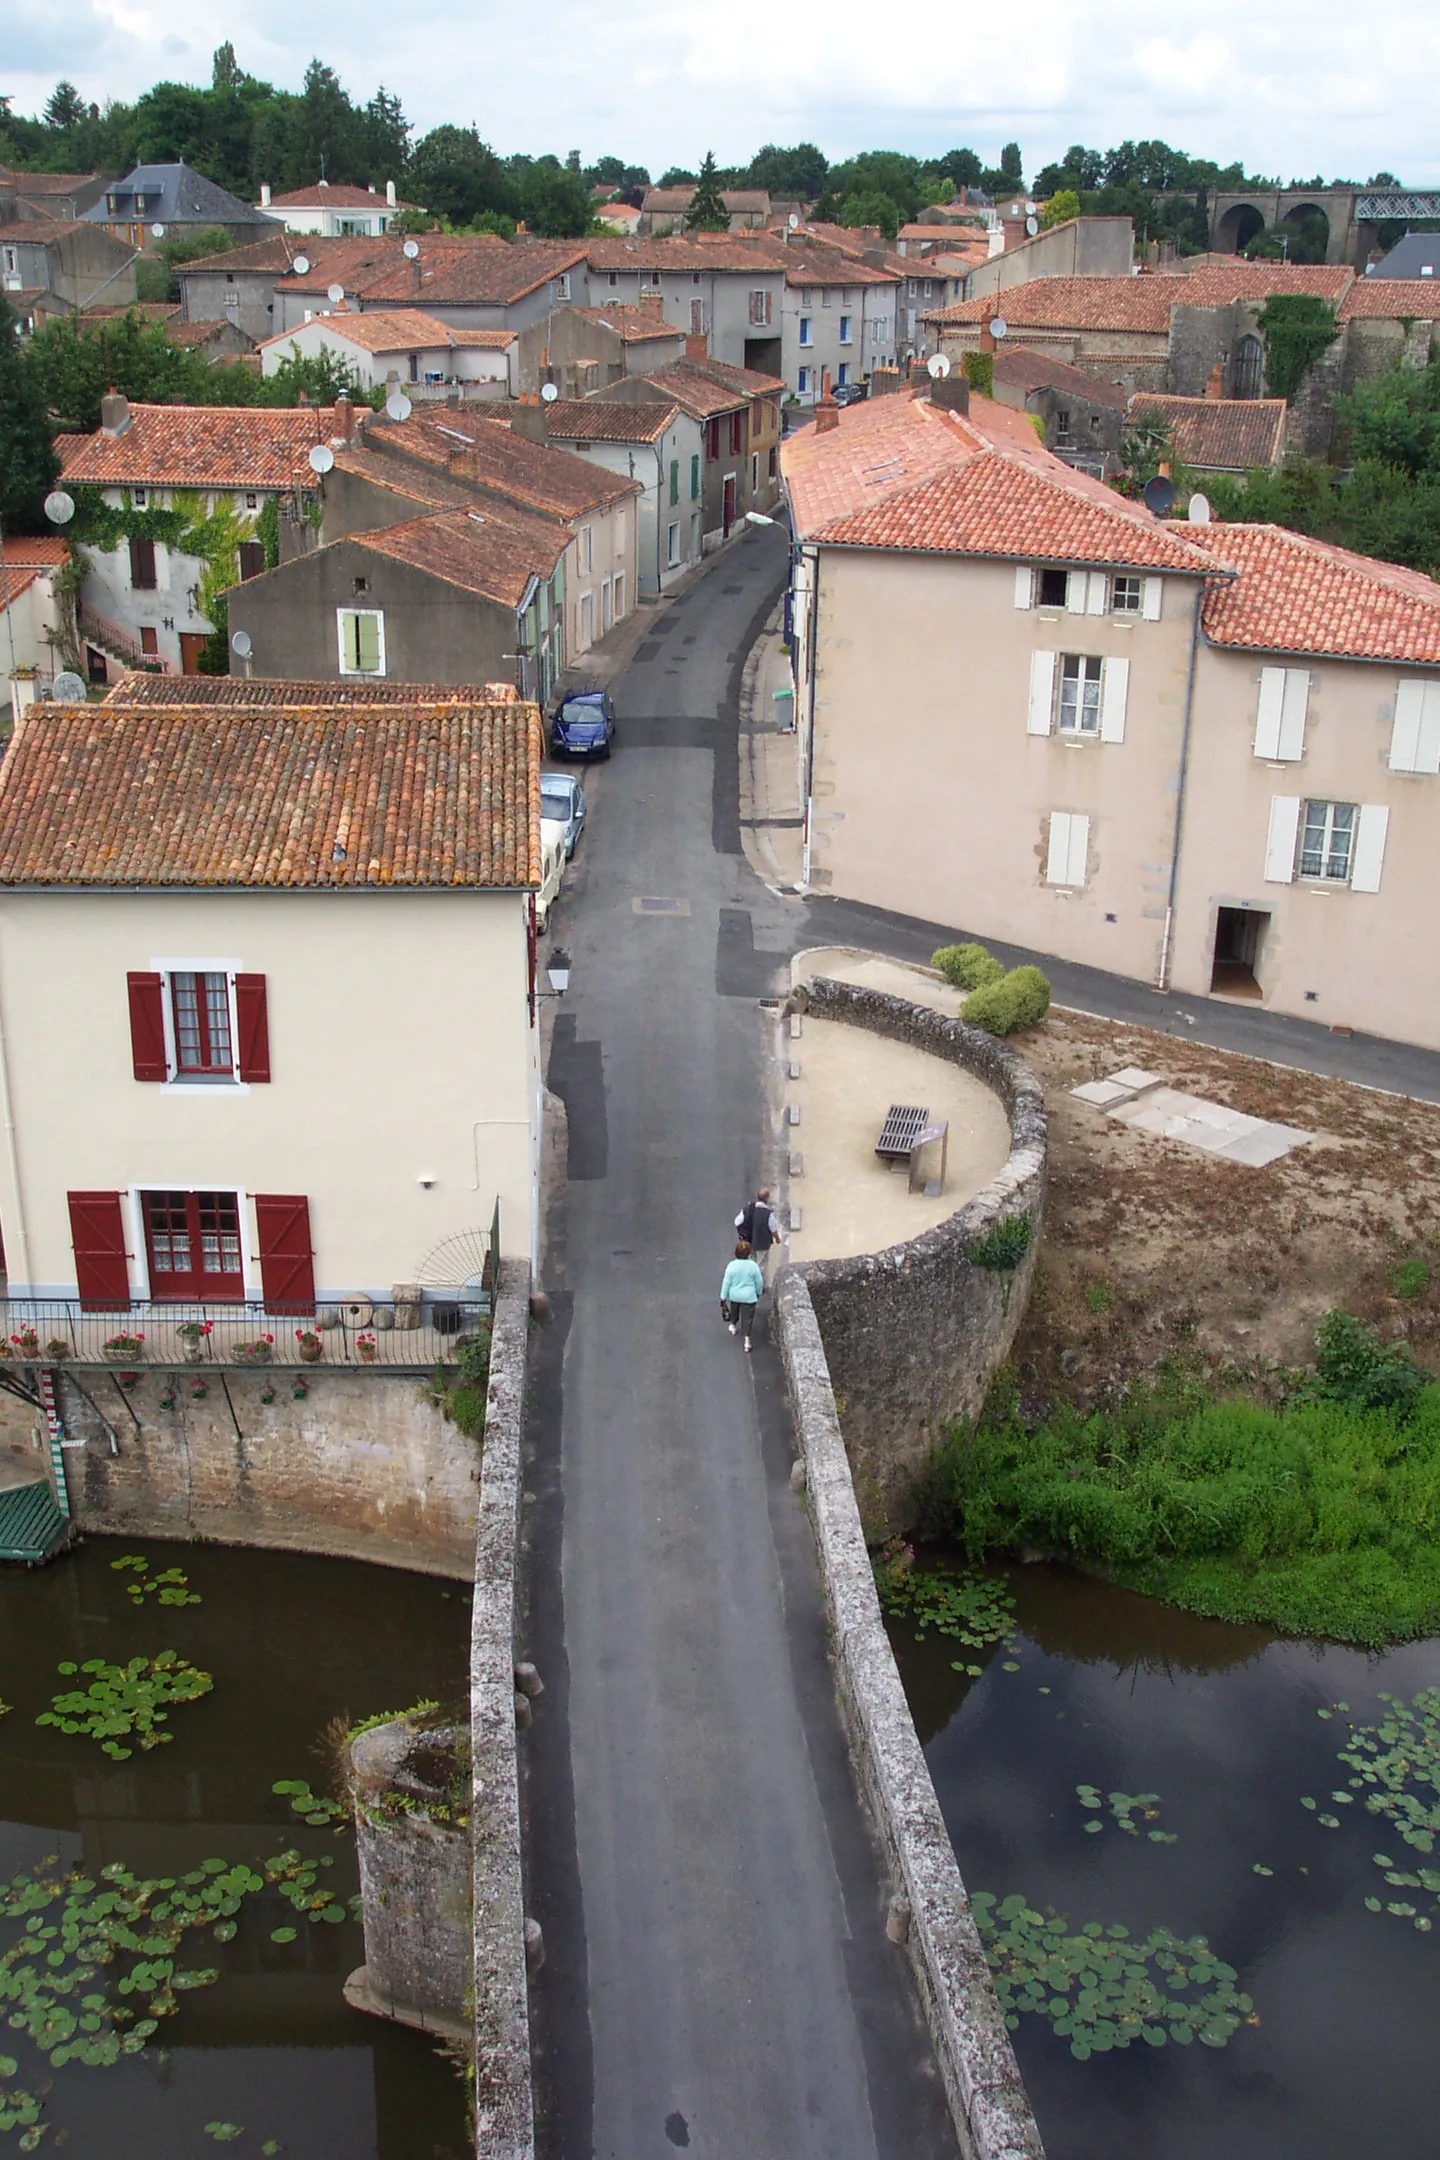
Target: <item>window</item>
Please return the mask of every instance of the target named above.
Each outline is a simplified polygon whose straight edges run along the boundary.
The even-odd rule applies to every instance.
[[[408,374],[410,382],[415,383],[419,381],[419,355],[413,352],[408,355]]]
[[[613,289],[617,287],[619,281],[618,274],[612,271],[608,275],[608,286]]]
[[[908,296],[912,299],[917,298],[919,293],[919,281],[912,278],[907,281],[908,287]]]
[[[223,296],[222,305],[228,307],[238,307],[240,298],[238,289],[225,289]]]
[[[812,304],[812,289],[803,287],[801,295],[801,304],[803,309],[808,310]]]
[[[749,321],[752,326],[768,326],[772,319],[772,296],[768,290],[751,290],[749,297]]]
[[[234,1192],[149,1191],[140,1195],[150,1268],[151,1297],[155,1299],[220,1300],[238,1301],[244,1298],[239,1199]]]
[[[239,574],[242,582],[263,574],[266,568],[264,546],[261,542],[245,541],[238,544]]]
[[[778,475],[778,447],[772,446],[768,453],[768,477],[774,481]]]
[[[1066,606],[1068,582],[1068,575],[1064,570],[1042,569],[1039,575],[1039,607],[1062,609]]]
[[[582,574],[589,574],[593,569],[593,528],[583,527],[578,536],[578,546],[579,566]]]
[[[679,500],[679,460],[672,459],[669,466],[669,478],[668,499],[671,506],[675,506]]]
[[[708,460],[715,461],[720,456],[720,422],[718,417],[706,421],[705,453]]]
[[[156,570],[155,544],[150,538],[132,537],[129,544],[131,586],[136,590],[155,590],[157,585]]]
[[[810,370],[803,366],[798,369],[797,376],[797,393],[802,396],[808,393],[810,386]]]
[[[559,293],[562,300],[568,301],[571,296],[571,277],[569,272],[563,272],[559,278]]]
[[[698,500],[701,490],[701,460],[698,452],[690,457],[690,500]]]
[[[840,362],[837,368],[837,386],[844,386],[848,383],[849,375],[848,363]]]
[[[1088,833],[1090,821],[1088,815],[1057,812],[1049,814],[1045,882],[1055,885],[1078,887],[1084,885],[1088,860]]]
[[[832,294],[829,288],[822,289],[821,298],[821,302],[822,308],[829,308],[832,303]]]
[[[181,1078],[232,1076],[233,1066],[229,981],[225,972],[176,971],[169,976],[176,1074]]]
[[[752,496],[758,491],[759,481],[759,452],[751,452],[751,465],[750,484]]]
[[[158,656],[158,638],[156,628],[148,626],[143,626],[140,632],[140,638],[142,654]]]
[[[839,342],[843,345],[852,343],[852,317],[847,314],[842,314],[839,320]]]
[[[1440,774],[1440,683],[1411,679],[1401,681],[1397,687],[1396,704],[1388,763],[1390,771],[1423,774]]]
[[[594,593],[587,592],[580,596],[579,609],[579,640],[582,649],[587,648],[593,642],[594,632]]]
[[[671,566],[678,564],[680,557],[680,526],[678,522],[670,522],[667,527],[666,547],[667,551],[667,564]]]
[[[729,416],[729,451],[732,456],[738,455],[743,451],[744,411],[736,411]]]
[[[1308,800],[1304,805],[1298,868],[1299,877],[1339,882],[1349,881],[1356,822],[1357,805]]]
[[[131,490],[132,507],[144,509],[147,505],[148,497],[148,491],[142,487]]]
[[[1068,445],[1071,440],[1071,416],[1068,410],[1057,410],[1055,416],[1056,438],[1057,443],[1061,445]]]
[[[809,317],[801,316],[799,323],[799,342],[802,347],[808,347],[813,343],[812,332],[812,323]]]
[[[1143,581],[1137,576],[1116,576],[1111,583],[1111,608],[1116,615],[1137,614],[1141,611]]]
[[[384,615],[380,610],[337,609],[339,653],[339,668],[341,675],[365,675],[384,676],[385,670]]]
[[[623,572],[616,572],[613,579],[613,611],[616,621],[625,615],[625,576]]]
[[[1102,663],[1098,656],[1063,655],[1061,664],[1058,721],[1059,732],[1099,735]]]
[[[933,279],[926,279],[924,282],[924,291],[923,295],[925,299],[932,299],[934,291],[934,283]]]
[[[1263,668],[1261,672],[1254,744],[1254,756],[1270,762],[1295,762],[1303,758],[1310,675],[1306,669]]]
[[[258,495],[252,491],[245,494],[245,507],[249,510],[254,510],[258,508]]]
[[[1250,333],[1241,338],[1235,349],[1233,368],[1234,397],[1238,399],[1255,399],[1261,395],[1263,384],[1263,350],[1259,338]]]

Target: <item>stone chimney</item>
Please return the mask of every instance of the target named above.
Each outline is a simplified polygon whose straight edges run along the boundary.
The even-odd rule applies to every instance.
[[[333,414],[333,437],[341,443],[348,444],[354,431],[355,409],[349,397],[343,393],[335,402]]]
[[[1023,215],[1018,218],[1003,217],[1001,224],[1003,239],[1003,252],[1009,252],[1027,238],[1025,219]]]
[[[991,325],[994,316],[998,311],[998,307],[992,307],[991,312],[980,322],[979,349],[982,353],[994,353],[997,348]]]
[[[703,333],[690,333],[685,338],[685,357],[692,360],[703,361],[709,358],[709,344],[707,335]]]
[[[101,431],[109,436],[117,437],[123,434],[131,424],[131,414],[128,399],[122,394],[118,393],[112,385],[101,401],[100,412]]]
[[[260,205],[262,209],[268,208],[271,202],[272,191],[269,183],[262,183],[260,191]]]
[[[871,269],[883,270],[886,266],[884,246],[866,246],[862,251],[862,262]]]
[[[956,370],[949,375],[936,379],[930,385],[930,401],[933,406],[963,415],[969,413],[970,385],[968,379]]]
[[[535,393],[521,393],[511,410],[510,425],[512,434],[521,436],[530,441],[543,445],[549,442],[549,415],[547,403]]]
[[[909,387],[912,400],[928,396],[931,386],[931,380],[925,363],[921,361],[912,361],[909,366]]]
[[[1212,366],[1206,381],[1204,395],[1207,400],[1218,401],[1222,400],[1224,395],[1223,373],[1220,361],[1217,359]]]
[[[397,206],[397,193],[395,180],[391,179],[386,184],[386,196],[387,204],[393,208]]]
[[[654,317],[660,321],[664,320],[662,294],[641,291],[635,304],[641,312]]]
[[[822,378],[822,395],[815,407],[815,432],[819,433],[838,429],[840,422],[840,408],[831,394],[828,370]]]

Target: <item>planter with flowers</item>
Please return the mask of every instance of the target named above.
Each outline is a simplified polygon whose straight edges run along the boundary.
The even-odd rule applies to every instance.
[[[44,1347],[45,1360],[51,1364],[63,1363],[71,1354],[71,1345],[68,1338],[53,1337],[46,1340]]]
[[[208,1320],[192,1320],[178,1324],[174,1332],[183,1344],[187,1362],[198,1363],[204,1358],[206,1344],[213,1331],[213,1323]]]
[[[318,1330],[300,1328],[295,1331],[301,1361],[307,1363],[319,1362],[323,1354],[323,1343]]]
[[[104,1341],[103,1354],[108,1362],[120,1364],[132,1364],[144,1358],[144,1336],[139,1333],[120,1332]]]
[[[40,1347],[38,1333],[32,1328],[26,1327],[11,1336],[10,1340],[16,1354],[21,1360],[32,1361],[38,1358]]]
[[[355,1340],[355,1347],[360,1363],[373,1364],[377,1359],[377,1340],[374,1334],[368,1331],[358,1334]]]
[[[237,1342],[233,1345],[233,1355],[236,1363],[250,1365],[265,1365],[271,1361],[274,1339],[271,1333],[256,1338]]]

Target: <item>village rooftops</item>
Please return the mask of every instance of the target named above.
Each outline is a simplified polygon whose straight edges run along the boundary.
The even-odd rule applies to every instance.
[[[268,214],[243,201],[183,162],[139,164],[123,178],[112,182],[96,203],[82,215],[86,222],[105,223],[114,220],[204,226],[210,224],[252,226],[266,222]]]
[[[333,312],[311,318],[336,336],[362,350],[377,354],[420,348],[469,348],[504,350],[516,341],[518,333],[504,328],[456,328],[418,310],[366,311],[338,308]],[[263,340],[260,349],[293,341],[301,325]]]
[[[610,329],[625,342],[644,342],[656,340],[676,340],[684,333],[657,313],[625,304],[611,307],[573,307],[571,313],[603,328]]]
[[[925,320],[939,325],[977,325],[1000,313],[1012,330],[1064,329],[1167,334],[1172,306],[1219,307],[1242,299],[1261,306],[1270,295],[1302,293],[1339,303],[1355,280],[1353,272],[1343,266],[1250,263],[1237,259],[1188,273],[1047,277],[965,300],[925,316]]]
[[[533,577],[549,579],[570,541],[567,531],[556,523],[523,515],[508,507],[442,511],[362,534],[353,534],[334,545],[353,545],[406,564],[464,590],[511,608],[518,608]]]
[[[1132,419],[1158,414],[1166,422],[1176,454],[1185,463],[1208,470],[1240,472],[1277,463],[1281,455],[1287,408],[1285,399],[1231,399],[1136,393],[1129,402]]]
[[[541,726],[537,707],[516,701],[467,704],[417,702],[389,706],[32,706],[13,740],[0,775],[0,886],[70,888],[535,889],[539,873]]]
[[[288,208],[394,210],[417,209],[421,206],[402,201],[390,202],[384,192],[346,183],[332,183],[322,177],[309,185],[283,194],[272,194],[265,208],[284,209]]]
[[[57,536],[6,536],[0,539],[0,556],[4,570],[4,587],[0,594],[0,606],[12,603],[42,575],[55,571],[66,559],[68,552],[67,542]]]
[[[355,682],[275,680],[239,676],[197,677],[159,675],[136,671],[121,676],[103,699],[105,705],[284,707],[342,706],[348,709],[399,704],[426,706],[441,704],[479,705],[518,701],[519,693],[512,683],[437,685],[378,679]]]
[[[1440,667],[1440,584],[1417,571],[1365,557],[1283,528],[1262,524],[1213,523],[1203,528],[1206,550],[1239,573],[1232,583],[1207,595],[1203,615],[1204,636],[1212,645],[1246,650]]]
[[[344,262],[301,249],[311,265],[306,273],[293,269],[276,280],[276,292],[325,293],[337,282],[345,286],[347,296],[372,309],[395,305],[510,305],[584,261],[584,246],[569,241],[521,240],[508,244],[494,235],[477,236],[426,234],[415,236],[416,256],[406,257],[402,236],[389,234],[349,244],[369,252]]]
[[[446,410],[445,417],[418,408],[406,422],[391,422],[378,416],[365,429],[365,446],[387,458],[416,460],[496,493],[523,510],[568,522],[639,493],[641,484],[613,473],[571,452],[531,442],[500,422]]]
[[[65,482],[106,486],[283,490],[316,484],[308,453],[318,443],[328,443],[336,426],[335,408],[237,408],[131,404],[121,431],[57,438]]]
[[[652,188],[647,191],[642,201],[642,210],[649,214],[687,214],[695,192],[694,185],[666,188]],[[759,190],[726,189],[721,191],[721,198],[729,215],[753,215],[763,217],[769,214],[771,198],[768,192]]]
[[[993,380],[1004,387],[1018,389],[1027,394],[1043,388],[1049,388],[1124,412],[1128,403],[1128,393],[1118,386],[1097,378],[1049,354],[1026,347],[998,346],[993,357]]]
[[[552,401],[545,409],[549,436],[574,441],[602,441],[647,443],[657,441],[673,423],[678,409],[674,403],[607,401],[599,395],[589,399]]]
[[[1385,318],[1403,321],[1440,318],[1440,278],[1423,277],[1392,279],[1358,278],[1347,292],[1338,311],[1338,319],[1343,323],[1359,319]],[[1428,241],[1440,237],[1427,234],[1410,236]]]

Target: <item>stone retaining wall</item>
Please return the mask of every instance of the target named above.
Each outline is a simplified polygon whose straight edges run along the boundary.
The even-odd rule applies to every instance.
[[[908,1243],[851,1259],[806,1261],[793,1271],[804,1277],[823,1337],[861,1513],[872,1540],[908,1522],[915,1475],[950,1423],[977,1417],[993,1373],[1010,1348],[1027,1303],[1034,1270],[1045,1189],[1046,1115],[1040,1086],[1020,1056],[983,1031],[897,997],[820,976],[791,992],[791,1007],[897,1039],[962,1066],[1002,1098],[1010,1123],[1011,1151],[1002,1170],[955,1214]],[[969,1250],[997,1221],[1017,1215],[1031,1222],[1031,1245],[1020,1267],[1006,1272],[973,1265]]]
[[[477,2160],[533,2160],[534,2144],[516,1733],[515,1638],[515,1581],[521,1498],[520,1462],[528,1324],[528,1272],[516,1263],[505,1264],[493,1328],[483,1463],[474,1556],[471,1662],[474,1864],[474,1991]]]
[[[965,2160],[1042,2160],[1041,2142],[999,2008],[982,1947],[884,1628],[815,1311],[801,1269],[783,1273],[776,1294],[776,1326],[805,1474],[830,1630],[838,1693],[855,1765],[887,1855],[895,1898],[891,1912],[901,1925],[908,1909],[907,1945]]]

